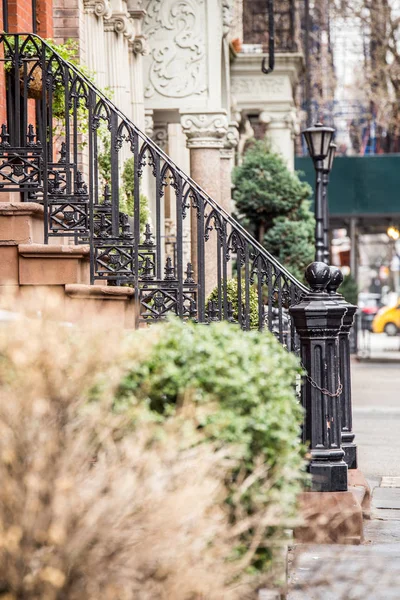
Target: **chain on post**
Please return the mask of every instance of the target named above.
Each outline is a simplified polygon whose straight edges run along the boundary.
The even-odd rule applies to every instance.
[[[311,378],[308,374],[306,374],[306,379],[315,389],[319,390],[322,394],[327,396],[333,398],[339,397],[343,391],[343,386],[340,379],[340,372],[338,372],[338,386],[336,391],[334,394],[325,388],[320,387],[317,382]],[[344,326],[344,319],[348,311],[348,308],[346,308],[341,320],[341,323],[338,335],[339,337]],[[301,363],[302,368],[307,372],[303,364]]]

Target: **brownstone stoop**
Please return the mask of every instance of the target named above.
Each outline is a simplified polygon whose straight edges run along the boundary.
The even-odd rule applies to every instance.
[[[75,323],[89,321],[99,317],[117,326],[128,328],[135,328],[135,314],[134,291],[131,287],[107,286],[100,282],[90,286],[90,248],[86,245],[73,245],[65,238],[50,238],[49,244],[44,244],[44,211],[43,206],[37,203],[20,201],[20,194],[1,192],[0,197],[0,293],[6,294],[12,291],[21,300],[23,305],[35,306],[36,311],[41,311],[40,303],[45,301],[49,291],[59,304],[60,319]]]

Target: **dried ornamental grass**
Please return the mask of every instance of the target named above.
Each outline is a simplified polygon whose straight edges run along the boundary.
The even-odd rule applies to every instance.
[[[159,425],[142,403],[126,416],[113,414],[110,409],[115,387],[128,363],[150,350],[153,334],[136,334],[126,339],[123,334],[63,327],[54,322],[23,319],[0,328],[0,535],[0,598],[29,600],[33,599],[176,600],[236,600],[254,597],[259,581],[243,576],[243,563],[227,560],[241,533],[230,528],[224,506],[226,473],[232,469],[233,452],[227,447],[216,451],[211,444],[200,444],[190,414],[178,415]]]

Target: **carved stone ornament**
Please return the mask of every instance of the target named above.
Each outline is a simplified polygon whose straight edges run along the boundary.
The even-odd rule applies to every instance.
[[[223,34],[225,38],[228,34],[233,24],[233,4],[232,0],[223,0],[222,5],[222,12],[223,30]]]
[[[243,96],[248,96],[252,98],[261,96],[265,99],[280,97],[285,94],[285,79],[282,77],[250,77],[252,76],[238,77],[234,76],[232,80],[232,84],[231,91],[237,98],[242,99]]]
[[[168,143],[168,123],[164,122],[154,122],[154,129],[152,137],[153,141],[165,152],[167,151]]]
[[[127,41],[133,42],[135,38],[135,33],[131,22],[128,14],[124,13],[118,13],[114,12],[110,18],[106,20],[104,26],[104,30],[108,32],[113,31],[119,34],[121,34],[129,40]]]
[[[147,53],[148,51],[148,47],[146,37],[143,35],[136,35],[133,40],[133,41],[130,42],[130,46],[133,53],[136,55],[142,54],[143,55]]]
[[[183,114],[181,118],[181,124],[184,132],[187,138],[187,148],[223,148],[229,125],[226,113],[222,112],[214,112],[192,113]]]
[[[206,53],[205,11],[204,0],[149,0],[146,10],[147,14],[144,19],[143,32],[151,47],[151,57],[147,82],[145,89],[145,98],[151,98],[156,94],[166,97],[177,98],[183,98],[195,95],[202,95],[207,91],[206,74]]]
[[[153,137],[154,129],[154,111],[151,109],[146,109],[145,112],[145,134],[151,138]]]
[[[232,149],[236,148],[239,142],[239,123],[235,121],[230,121],[229,126],[225,141],[225,148],[228,149]]]
[[[129,13],[132,17],[134,17],[134,13],[136,13],[136,18],[139,18],[139,12],[143,18],[146,12],[145,9],[145,0],[127,0],[127,9]]]
[[[106,19],[110,19],[112,15],[112,9],[109,0],[84,0],[84,6],[85,12],[94,13],[97,17]]]

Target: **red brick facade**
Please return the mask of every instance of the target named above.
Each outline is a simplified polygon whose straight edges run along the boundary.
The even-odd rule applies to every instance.
[[[32,0],[7,0],[8,12],[8,32],[12,33],[21,32],[32,32],[34,28],[33,25],[33,15]],[[53,0],[36,0],[36,30],[39,35],[45,38],[49,38],[53,36]],[[1,30],[3,30],[4,25],[2,21],[2,14],[0,17]]]
[[[12,33],[21,32],[32,32],[33,28],[32,0],[8,0],[8,32]]]
[[[44,38],[53,38],[53,0],[37,0],[36,19],[37,30],[37,34]]]
[[[8,12],[8,26],[7,31],[10,33],[28,33],[33,32],[33,17],[32,0],[7,0]],[[53,38],[53,0],[36,0],[36,28],[37,34],[44,38]],[[5,81],[3,67],[1,63],[0,70],[0,124],[5,122],[5,116],[6,112],[5,103]],[[3,14],[1,10],[0,15],[0,31],[4,30]],[[30,101],[31,106],[29,112],[34,121],[34,103]]]

